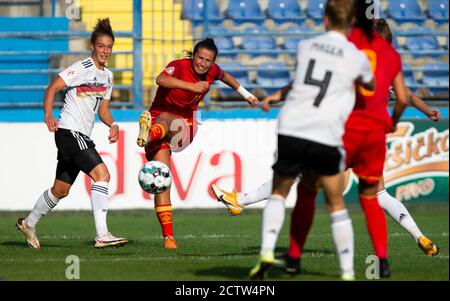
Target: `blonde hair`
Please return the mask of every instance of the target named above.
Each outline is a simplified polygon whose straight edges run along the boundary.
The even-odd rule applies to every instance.
[[[342,28],[346,28],[350,27],[353,15],[353,6],[354,4],[352,0],[328,0],[325,7],[324,14],[328,17],[330,22],[333,27]]]

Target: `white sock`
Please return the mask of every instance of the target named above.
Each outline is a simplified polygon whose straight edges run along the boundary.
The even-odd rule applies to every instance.
[[[404,205],[400,201],[393,197],[384,189],[378,192],[377,194],[379,205],[400,225],[407,231],[410,233],[410,234],[417,242],[419,237],[423,236],[423,234],[420,230]]]
[[[102,236],[108,232],[106,219],[107,215],[108,207],[108,182],[96,182],[92,185],[91,194],[91,202],[94,218],[97,237]]]
[[[56,206],[60,199],[56,198],[52,193],[50,188],[42,193],[38,199],[34,207],[26,219],[27,225],[31,228],[35,228],[40,219],[53,209]]]
[[[244,206],[244,207],[248,205],[262,201],[267,199],[271,197],[272,191],[272,179],[271,179],[260,186],[255,190],[247,193],[239,193],[238,196],[238,203]]]
[[[338,254],[341,271],[341,273],[346,273],[354,275],[354,235],[351,220],[348,213],[347,208],[342,210],[336,211],[330,214],[331,220],[331,231],[333,240]]]
[[[262,232],[261,255],[267,251],[274,251],[278,235],[282,227],[284,222],[285,212],[285,199],[280,196],[276,195],[271,195],[263,211]]]

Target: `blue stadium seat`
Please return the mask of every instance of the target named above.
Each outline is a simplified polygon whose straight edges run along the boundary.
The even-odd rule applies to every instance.
[[[402,24],[411,22],[422,26],[426,18],[424,14],[421,9],[421,8],[416,0],[390,0],[387,11],[388,15],[398,24]]]
[[[277,48],[275,38],[269,33],[266,35],[261,35],[262,33],[269,32],[265,27],[261,26],[256,26],[247,28],[243,31],[247,34],[243,36],[242,47],[253,57],[261,55],[260,53],[255,53],[264,50],[273,50]],[[275,54],[268,55],[272,57],[276,57],[278,56]]]
[[[292,50],[296,50],[300,41],[304,39],[304,37],[298,36],[285,36],[284,39],[283,47],[286,49]],[[304,24],[300,25],[297,25],[289,27],[284,31],[287,33],[293,33],[301,35],[301,34],[306,32],[310,32],[311,30],[309,27]]]
[[[244,70],[232,70],[232,68],[245,68],[241,63],[233,61],[234,62],[222,62],[218,64],[222,69],[230,74],[235,78],[236,78],[239,83],[245,87],[246,85],[251,84],[251,82],[248,71]],[[221,81],[218,81],[215,83],[218,89],[220,96],[229,97],[237,93]]]
[[[69,31],[69,20],[65,18],[33,17],[0,17],[0,32],[65,31]],[[4,38],[0,39],[0,51],[69,51],[68,37],[60,38],[55,39],[19,38]],[[49,69],[50,58],[49,55],[23,55],[18,53],[13,55],[0,55],[0,70],[16,70],[25,69],[38,70]],[[12,90],[0,89],[0,103],[7,104],[34,103],[42,103],[44,94],[43,90],[36,89],[34,90],[25,88],[20,90]],[[49,75],[40,73],[18,74],[14,74],[0,73],[0,86],[45,86],[49,84]]]
[[[307,15],[317,24],[319,24],[323,22],[324,8],[325,8],[326,0],[309,0],[308,3],[306,10]]]
[[[449,64],[445,62],[429,62],[424,65],[423,78],[422,80],[424,84],[428,86],[433,86],[428,88],[431,94],[435,95],[439,94],[444,93],[448,95],[449,83]]]
[[[414,93],[416,92],[417,88],[414,87],[418,84],[417,78],[416,80],[413,70],[412,72],[412,70],[410,65],[406,63],[403,63],[403,73],[406,86]]]
[[[407,38],[406,41],[406,49],[410,51],[427,51],[440,50],[440,46],[436,36],[432,35],[427,35],[425,36],[412,36]],[[424,54],[416,53],[412,55],[414,56],[412,57],[425,57],[423,56],[432,57],[439,57],[442,55],[440,54]]]
[[[268,5],[267,14],[269,18],[273,19],[276,23],[280,24],[286,22],[295,22],[299,24],[304,22],[306,17],[303,13],[299,4],[297,0],[270,0]]]
[[[267,95],[273,93],[289,84],[291,80],[290,75],[288,70],[284,70],[282,69],[288,67],[282,63],[278,62],[265,62],[260,64],[257,74],[256,82],[261,85],[275,87],[273,88],[263,88],[264,94]]]
[[[203,11],[205,0],[183,0],[182,11],[182,19],[186,19],[191,20],[194,26],[202,24],[204,19],[204,13]],[[208,0],[208,15],[209,23],[216,24],[221,23],[224,19],[220,12],[219,6],[217,4],[215,0]]]
[[[262,24],[267,17],[262,13],[261,8],[257,0],[229,0],[228,6],[226,11],[226,15],[231,19],[232,19],[234,23],[238,24],[242,24],[246,22],[251,22],[257,24]]]
[[[430,0],[428,3],[428,13],[429,17],[433,19],[438,25],[442,25],[449,22],[449,1],[447,0]]]
[[[222,51],[235,50],[236,48],[232,37],[226,36],[222,36],[224,37],[220,37],[214,38],[215,43],[219,51],[220,58],[221,57],[236,58],[236,54],[227,54],[222,52]]]

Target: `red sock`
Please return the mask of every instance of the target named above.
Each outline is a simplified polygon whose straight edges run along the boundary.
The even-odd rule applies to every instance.
[[[366,196],[360,195],[360,202],[366,218],[366,223],[368,230],[369,234],[371,238],[375,254],[378,258],[387,259],[388,252],[387,251],[387,225],[385,216],[383,210],[378,203],[377,196],[368,197]]]
[[[317,195],[317,191],[312,190],[305,186],[301,183],[299,183],[297,189],[297,199],[295,207],[291,215],[290,240],[290,244],[288,252],[288,256],[292,258],[300,258],[302,254],[303,247],[313,222],[314,215],[315,209],[315,199]]]
[[[149,141],[159,140],[163,138],[165,136],[165,132],[166,132],[163,126],[159,124],[155,124],[153,125],[152,125],[149,131],[149,137],[150,137]]]
[[[162,229],[162,235],[165,236],[173,236],[172,221],[172,208],[170,204],[168,205],[157,205],[155,206],[155,210],[157,217]]]

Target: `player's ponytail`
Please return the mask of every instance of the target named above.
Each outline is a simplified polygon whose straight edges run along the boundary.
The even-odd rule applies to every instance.
[[[203,40],[198,42],[195,46],[193,50],[193,51],[184,50],[185,54],[186,57],[192,59],[194,55],[198,52],[200,48],[206,49],[214,52],[215,53],[214,57],[214,61],[218,54],[218,49],[213,39],[211,38],[207,38]]]
[[[97,23],[91,35],[91,43],[94,44],[97,38],[104,35],[109,36],[113,41],[114,43],[115,39],[114,34],[111,26],[109,18],[104,18],[106,19],[98,19]]]

